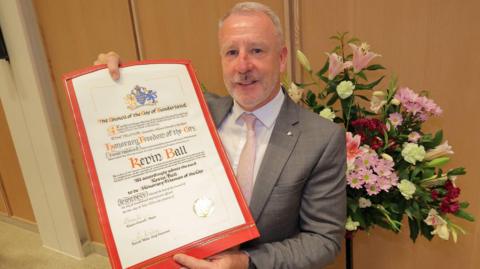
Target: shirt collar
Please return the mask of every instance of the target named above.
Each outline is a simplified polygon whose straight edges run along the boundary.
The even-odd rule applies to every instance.
[[[261,123],[269,130],[274,124],[279,113],[285,98],[284,92],[280,89],[275,97],[269,102],[263,106],[257,109],[252,112],[246,112],[235,100],[232,110],[232,115],[236,122],[238,122],[240,116],[244,113],[250,113],[254,114]]]

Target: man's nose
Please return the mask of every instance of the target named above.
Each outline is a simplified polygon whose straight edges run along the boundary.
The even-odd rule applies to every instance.
[[[240,53],[237,59],[236,68],[237,69],[236,71],[240,73],[245,73],[251,71],[252,65],[252,63],[248,53],[244,52],[240,52]]]

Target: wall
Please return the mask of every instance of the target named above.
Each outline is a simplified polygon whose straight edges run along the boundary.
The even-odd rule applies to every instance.
[[[430,90],[430,96],[445,110],[441,117],[430,120],[426,130],[443,129],[445,137],[453,147],[454,153],[450,167],[463,166],[467,167],[467,175],[458,178],[457,184],[462,190],[461,199],[471,202],[469,211],[479,218],[480,214],[480,197],[476,194],[479,186],[480,171],[477,153],[480,149],[480,143],[477,139],[480,129],[475,118],[479,98],[477,69],[480,63],[477,50],[480,46],[480,31],[474,30],[473,25],[480,25],[480,18],[475,11],[480,8],[480,2],[476,1],[421,0],[393,1],[372,0],[360,1],[351,0],[325,1],[303,0],[299,2],[300,10],[300,46],[317,70],[323,65],[325,58],[324,52],[330,51],[336,44],[327,38],[337,32],[349,31],[352,35],[368,42],[371,46],[371,50],[382,55],[376,62],[386,66],[388,75],[395,74],[399,77],[399,86],[407,86],[417,91]],[[458,244],[437,239],[430,242],[422,238],[414,244],[410,241],[406,222],[404,231],[398,235],[375,228],[370,235],[360,232],[354,240],[354,268],[452,268],[478,268],[480,257],[476,254],[480,253],[480,223],[460,220],[457,222],[469,232],[466,236],[460,236]]]

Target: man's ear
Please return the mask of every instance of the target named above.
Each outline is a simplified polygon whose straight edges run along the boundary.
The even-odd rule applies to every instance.
[[[280,52],[280,71],[281,73],[285,72],[286,69],[287,61],[288,50],[286,46],[283,46]]]

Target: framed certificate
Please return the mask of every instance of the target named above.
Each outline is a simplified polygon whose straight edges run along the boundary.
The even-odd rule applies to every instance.
[[[65,75],[64,80],[68,95],[97,207],[105,242],[113,268],[180,268],[171,257],[177,253],[183,253],[200,258],[204,258],[259,236],[254,222],[237,184],[201,91],[190,62],[185,60],[160,60],[130,63],[120,66],[121,77],[119,81],[112,81],[105,65],[92,67]]]

